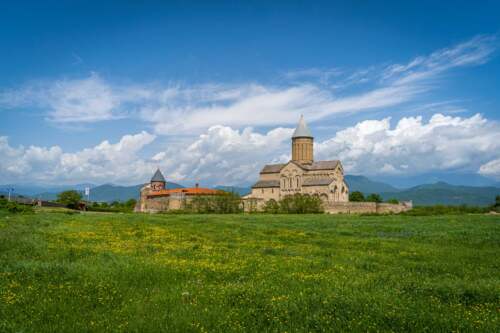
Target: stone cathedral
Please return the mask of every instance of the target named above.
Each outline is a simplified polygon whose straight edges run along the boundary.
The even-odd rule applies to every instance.
[[[260,174],[259,180],[252,186],[252,190],[250,194],[246,196],[246,199],[256,199],[260,201],[266,201],[273,199],[277,201],[287,195],[298,193],[314,195],[318,195],[324,203],[348,202],[349,194],[349,190],[344,178],[344,172],[341,164],[339,160],[321,161],[314,161],[314,139],[302,115],[293,134],[292,139],[292,159],[287,163],[265,165]]]

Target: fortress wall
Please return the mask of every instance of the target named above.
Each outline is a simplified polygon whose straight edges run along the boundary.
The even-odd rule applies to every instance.
[[[400,213],[411,209],[412,207],[411,202],[404,202],[397,204],[384,203],[364,202],[336,202],[324,204],[325,212],[332,214],[337,214],[341,213],[346,214],[352,214],[375,213],[383,214],[394,213]]]

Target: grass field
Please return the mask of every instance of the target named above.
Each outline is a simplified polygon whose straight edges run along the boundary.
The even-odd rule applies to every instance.
[[[0,332],[48,332],[109,331],[152,332],[315,331],[477,331],[492,332],[500,330],[500,216],[468,215],[426,217],[396,216],[262,215],[201,215],[67,214],[59,212],[47,212],[31,215],[0,215]]]

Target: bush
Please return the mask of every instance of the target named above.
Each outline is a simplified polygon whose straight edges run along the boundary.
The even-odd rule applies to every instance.
[[[242,211],[241,197],[236,193],[221,192],[220,194],[214,195],[210,195],[196,196],[192,197],[189,201],[185,203],[185,211],[193,213],[211,213],[224,214],[241,213]]]
[[[121,202],[115,201],[110,204],[109,204],[105,202],[100,203],[98,202],[94,202],[91,204],[87,205],[87,210],[89,211],[106,212],[123,212],[121,213],[133,212],[133,210],[135,206],[137,201],[134,199],[129,199],[129,200],[125,202]]]
[[[0,199],[0,210],[8,211],[10,213],[24,213],[24,214],[28,213],[33,213],[34,211],[33,207],[30,205],[20,204],[13,201],[9,201],[5,199],[1,198],[3,199]]]
[[[57,202],[63,204],[67,207],[73,209],[77,209],[82,197],[80,193],[74,190],[67,190],[69,191],[64,191],[58,194],[57,198]]]
[[[363,193],[359,191],[354,191],[349,194],[349,201],[356,202],[361,202],[365,201],[365,199]]]
[[[366,197],[366,201],[368,202],[372,202],[381,203],[382,201],[382,197],[378,194],[372,193]]]
[[[270,201],[267,201],[264,207],[264,211],[265,213],[276,214],[280,212],[280,205],[276,200],[272,199],[268,200]]]
[[[491,208],[492,210],[496,212],[500,212],[500,195],[497,195],[495,198],[495,202]]]
[[[399,204],[399,201],[397,199],[393,198],[389,199],[385,202],[392,204]]]
[[[301,194],[297,193],[297,194],[285,196],[279,203],[279,212],[282,213],[294,214],[315,213],[320,213],[324,212],[321,199],[317,196],[313,196],[306,194]]]

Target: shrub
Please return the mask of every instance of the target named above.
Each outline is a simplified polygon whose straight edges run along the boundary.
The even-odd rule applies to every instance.
[[[385,202],[392,204],[399,204],[399,201],[397,199],[393,198],[389,199]]]
[[[363,193],[359,191],[354,191],[349,194],[349,201],[356,202],[361,202],[365,201],[365,199]]]
[[[129,200],[125,202],[121,202],[115,201],[110,204],[109,204],[105,202],[100,203],[98,202],[94,202],[91,204],[87,205],[87,210],[89,211],[108,212],[124,212],[122,213],[132,212],[135,206],[137,201],[134,199],[129,199]]]
[[[301,194],[297,193],[297,194],[285,196],[279,203],[279,213],[291,213],[295,214],[312,213],[322,213],[323,209],[322,202],[319,196],[313,196],[306,194]]]
[[[378,203],[382,202],[382,199],[380,195],[375,193],[372,193],[366,197],[366,201],[369,202],[374,202]]]
[[[223,214],[240,213],[242,212],[241,197],[236,193],[221,192],[220,194],[214,195],[210,195],[196,196],[192,197],[189,201],[185,203],[185,211],[195,213],[212,213]]]
[[[1,198],[0,201],[0,210],[4,210],[9,212],[10,213],[25,213],[23,214],[29,213],[33,213],[34,211],[33,207],[30,205],[20,204],[13,201],[9,201],[5,199]]]
[[[280,212],[280,205],[276,200],[272,199],[268,200],[270,201],[267,201],[264,207],[264,212],[267,213],[276,214]]]
[[[81,194],[78,192],[74,190],[67,190],[69,191],[64,191],[58,194],[57,198],[57,202],[58,202],[65,205],[65,206],[69,208],[76,209],[78,208],[78,205],[82,198]]]

